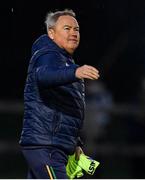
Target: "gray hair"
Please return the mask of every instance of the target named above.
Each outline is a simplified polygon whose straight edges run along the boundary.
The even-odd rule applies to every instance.
[[[74,11],[70,9],[66,9],[62,11],[50,12],[48,13],[45,20],[45,24],[47,29],[47,31],[55,26],[55,25],[57,21],[60,16],[68,15],[73,17],[76,18],[76,15]]]

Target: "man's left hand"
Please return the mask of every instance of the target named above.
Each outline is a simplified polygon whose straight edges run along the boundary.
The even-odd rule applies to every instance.
[[[80,156],[80,154],[84,153],[81,147],[79,146],[77,146],[75,152],[75,159],[78,160],[79,160]]]

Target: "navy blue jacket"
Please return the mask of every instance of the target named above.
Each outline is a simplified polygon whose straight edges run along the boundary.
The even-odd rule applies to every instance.
[[[84,116],[84,82],[75,77],[75,72],[78,67],[74,62],[71,56],[64,50],[59,47],[46,35],[42,35],[35,41],[32,47],[32,57],[29,64],[28,73],[25,86],[24,93],[24,115],[23,126],[20,140],[20,144],[25,147],[34,146],[54,146],[64,150],[68,153],[73,153],[78,141],[79,132],[82,127]]]

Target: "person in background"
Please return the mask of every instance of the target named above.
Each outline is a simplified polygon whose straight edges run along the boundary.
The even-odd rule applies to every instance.
[[[66,170],[66,166],[68,158],[68,155],[75,153],[78,160],[79,156],[83,151],[81,147],[82,143],[79,137],[79,133],[82,128],[84,116],[85,100],[84,83],[84,79],[97,80],[99,77],[99,71],[95,68],[89,65],[80,66],[74,63],[72,56],[79,44],[80,40],[79,25],[76,19],[76,14],[72,10],[64,9],[66,10],[52,12],[48,13],[45,23],[47,29],[47,33],[40,36],[34,43],[32,47],[32,56],[29,64],[27,77],[24,92],[24,114],[23,125],[20,140],[22,151],[29,168],[28,173],[28,178],[49,179],[57,178],[60,179],[67,179]]]

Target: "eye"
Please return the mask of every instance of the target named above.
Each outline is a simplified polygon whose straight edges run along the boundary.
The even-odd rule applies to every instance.
[[[79,29],[76,29],[74,30],[79,32]]]
[[[69,30],[71,28],[67,27],[64,27],[64,30]]]
[[[74,30],[78,32],[79,32],[79,28],[75,28]]]

